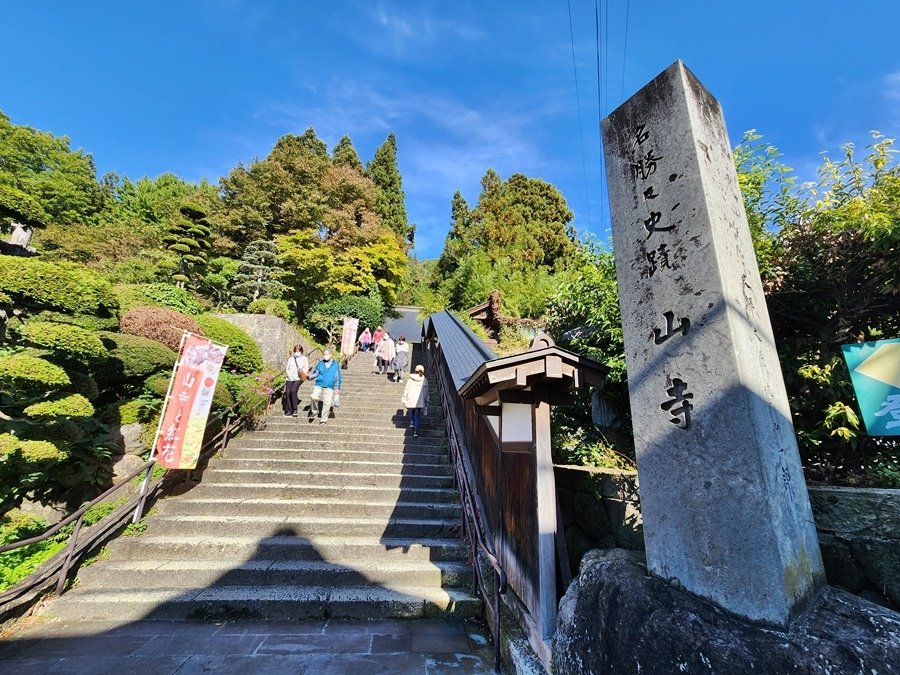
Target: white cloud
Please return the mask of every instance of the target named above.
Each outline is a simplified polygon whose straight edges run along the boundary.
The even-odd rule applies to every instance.
[[[437,18],[427,13],[420,8],[412,9],[407,5],[401,10],[386,7],[385,2],[380,2],[370,10],[370,15],[376,25],[382,29],[367,35],[363,42],[369,50],[379,53],[390,53],[397,57],[407,57],[413,54],[424,45],[434,45],[446,37],[469,42],[479,40],[487,36],[487,33],[472,26],[450,20]]]
[[[900,71],[888,74],[884,78],[884,95],[888,100],[900,102]]]

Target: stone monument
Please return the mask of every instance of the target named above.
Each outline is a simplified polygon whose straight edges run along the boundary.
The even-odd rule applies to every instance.
[[[642,506],[648,570],[741,617],[784,626],[825,577],[778,358],[720,105],[679,60],[602,121],[614,242]]]

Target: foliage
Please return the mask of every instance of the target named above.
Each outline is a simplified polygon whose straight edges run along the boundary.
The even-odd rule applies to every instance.
[[[46,227],[47,215],[37,201],[21,190],[10,185],[5,185],[0,181],[0,222],[4,221],[15,222],[34,228]]]
[[[402,179],[397,164],[397,145],[395,133],[391,132],[383,144],[378,148],[372,161],[367,165],[366,174],[374,183],[376,187],[376,204],[383,223],[387,226],[402,240],[407,240],[412,243],[414,235],[414,231],[410,229],[404,202],[404,194],[402,188]]]
[[[294,317],[286,301],[270,298],[261,298],[250,303],[246,311],[252,314],[260,314],[276,316],[281,318],[288,322],[294,321]]]
[[[123,284],[115,287],[121,311],[126,312],[133,308],[141,306],[164,307],[189,315],[196,315],[204,312],[204,308],[200,303],[188,290],[167,283],[154,283],[152,284]]]
[[[333,253],[315,232],[297,230],[287,234],[276,237],[275,241],[279,249],[279,261],[286,273],[284,280],[287,287],[285,296],[294,306],[295,314],[301,318],[305,317],[309,306],[328,298],[334,294],[332,283]]]
[[[141,379],[157,372],[172,369],[178,354],[170,348],[150,338],[122,333],[103,332],[99,334],[108,351],[108,359],[97,376],[105,382]]]
[[[0,554],[0,591],[4,591],[26,578],[36,570],[47,560],[65,547],[65,537],[59,534],[47,540]],[[0,546],[27,539],[40,534],[48,529],[49,525],[45,520],[14,510],[4,515],[0,521]]]
[[[263,370],[263,360],[260,348],[247,333],[225,320],[209,315],[201,315],[197,319],[205,336],[214,342],[228,346],[223,367],[230,369],[234,369],[242,373],[251,373]]]
[[[215,306],[220,307],[227,305],[233,280],[237,273],[239,261],[223,256],[218,256],[208,261],[206,272],[198,285],[198,290],[212,301]]]
[[[91,417],[94,413],[94,409],[88,399],[79,394],[71,394],[66,396],[62,396],[32,404],[24,409],[24,413],[29,417],[34,418],[65,417]]]
[[[203,329],[198,321],[179,312],[167,308],[153,307],[135,307],[124,314],[120,320],[120,329],[122,333],[148,338],[156,341],[176,351],[180,348],[181,340],[185,330],[198,335],[204,335]]]
[[[343,317],[354,317],[359,319],[361,327],[369,327],[373,329],[384,323],[385,315],[385,309],[377,294],[371,293],[367,296],[344,296],[336,300],[313,307],[309,314],[310,325],[317,331],[319,336],[328,344],[333,343],[335,337],[343,324]]]
[[[12,297],[17,304],[32,309],[52,309],[77,314],[95,314],[101,316],[110,316],[115,314],[118,304],[111,285],[99,275],[81,266],[69,263],[50,263],[31,258],[0,255],[0,291]]]
[[[76,361],[86,365],[98,362],[106,357],[106,350],[101,341],[94,333],[79,327],[71,325],[31,320],[18,327],[16,331],[20,340],[30,345],[50,350],[62,359]]]
[[[211,246],[211,232],[205,208],[200,204],[188,201],[183,204],[179,210],[179,215],[172,217],[168,224],[168,233],[163,239],[166,249],[178,256],[179,261],[177,271],[171,276],[182,289],[185,284],[200,277],[206,266],[206,252]]]
[[[343,135],[333,149],[332,154],[332,161],[335,166],[348,167],[362,173],[363,167],[362,163],[353,145],[349,135]]]
[[[119,322],[117,317],[101,317],[89,314],[79,315],[66,314],[59,312],[49,310],[45,310],[32,315],[32,321],[59,323],[57,324],[67,324],[81,328],[90,331],[108,330],[117,328]]]
[[[39,396],[50,390],[70,385],[70,380],[63,368],[44,359],[26,354],[12,354],[0,357],[0,392],[10,395]]]
[[[278,249],[275,243],[267,240],[256,240],[249,243],[245,250],[232,283],[231,292],[231,303],[237,310],[243,310],[251,303],[263,298],[280,298],[285,288],[280,278],[283,274],[277,263]]]

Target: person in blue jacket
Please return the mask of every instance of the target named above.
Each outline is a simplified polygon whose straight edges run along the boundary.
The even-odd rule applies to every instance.
[[[312,400],[309,411],[309,418],[312,422],[318,409],[319,424],[326,424],[335,397],[339,396],[342,383],[342,378],[340,366],[332,357],[331,349],[325,349],[322,358],[316,366],[309,374],[308,378],[315,384],[310,396]]]

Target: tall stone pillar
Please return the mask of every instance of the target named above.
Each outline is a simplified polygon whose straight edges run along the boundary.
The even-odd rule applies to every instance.
[[[824,580],[823,567],[776,349],[720,105],[679,60],[602,121],[609,193],[648,565],[651,572],[746,618],[784,625],[807,596]]]

